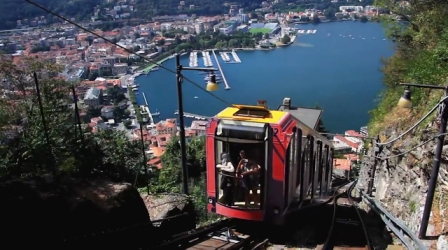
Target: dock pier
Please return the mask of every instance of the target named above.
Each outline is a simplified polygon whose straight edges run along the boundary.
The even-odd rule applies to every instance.
[[[150,124],[152,125],[154,124],[154,120],[150,110],[149,107],[146,97],[144,92],[142,92],[143,97],[146,105],[144,106],[146,110],[146,111],[148,114],[150,120]]]
[[[184,112],[183,112],[183,116],[188,118],[192,118],[200,120],[207,120],[211,118],[206,116],[190,113]],[[179,113],[179,111],[177,110],[175,110],[174,115],[178,115]]]
[[[225,88],[227,90],[231,89],[230,88],[223,72],[219,61],[216,55],[215,50],[212,50],[212,52],[217,63],[218,68],[221,74],[223,82],[224,82]]]

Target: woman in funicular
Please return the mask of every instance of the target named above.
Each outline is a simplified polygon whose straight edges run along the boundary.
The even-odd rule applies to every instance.
[[[260,200],[258,195],[259,183],[260,185],[259,178],[260,166],[254,161],[247,158],[244,150],[241,150],[240,153],[241,160],[240,161],[237,168],[237,175],[242,181],[242,185],[244,190],[245,204],[246,207],[250,206],[250,204],[253,200],[254,205],[259,205]],[[252,191],[252,196],[251,194]]]
[[[226,153],[222,153],[221,158],[221,164],[217,164],[216,168],[220,169],[221,181],[220,187],[223,191],[223,195],[219,200],[220,203],[225,204],[228,206],[232,206],[233,205],[234,189],[234,181],[233,179],[235,175],[235,169],[232,163],[228,154]]]

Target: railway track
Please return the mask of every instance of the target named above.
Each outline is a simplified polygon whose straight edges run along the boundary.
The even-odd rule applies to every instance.
[[[326,250],[333,249],[373,249],[370,243],[366,228],[361,215],[357,209],[353,200],[352,201],[351,193],[356,184],[356,180],[345,190],[341,193],[334,196],[333,205],[333,214],[331,226],[327,238],[322,246],[318,247],[318,249]]]
[[[228,219],[188,232],[173,236],[172,239],[158,246],[150,248],[155,250],[170,249],[180,249],[201,250],[224,249],[230,250],[249,249],[264,249],[268,243],[268,239],[260,235],[252,234],[250,235],[239,232],[237,225],[235,220]]]

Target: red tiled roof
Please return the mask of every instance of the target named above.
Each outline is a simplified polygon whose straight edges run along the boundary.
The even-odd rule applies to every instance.
[[[357,148],[356,149],[360,146],[359,145],[355,143],[350,141],[344,137],[342,136],[336,135],[338,136],[334,136],[334,138],[348,145],[353,148]]]
[[[347,154],[345,155],[344,156],[344,157],[351,160],[352,161],[357,161],[359,158],[359,156],[355,154]]]
[[[161,159],[158,157],[156,157],[152,159],[147,162],[148,165],[156,165],[160,163],[161,163]]]
[[[346,159],[335,159],[334,162],[335,160],[334,164],[334,168],[338,169],[345,170],[349,171],[350,169],[351,161]]]
[[[155,157],[159,157],[163,155],[165,151],[165,149],[161,147],[157,147],[153,145],[151,145],[150,148],[152,150]]]
[[[347,136],[360,137],[364,137],[363,135],[353,130],[347,130],[349,131],[345,131],[345,133]]]

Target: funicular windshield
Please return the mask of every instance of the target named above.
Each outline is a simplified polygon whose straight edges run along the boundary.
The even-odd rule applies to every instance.
[[[229,207],[241,209],[261,209],[263,200],[264,180],[264,174],[267,166],[268,126],[263,123],[239,122],[225,120],[221,120],[216,131],[216,155],[217,169],[216,173],[217,193],[219,194],[218,203]]]

